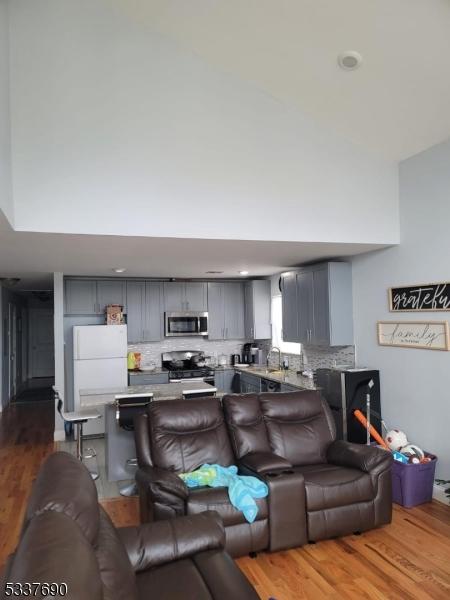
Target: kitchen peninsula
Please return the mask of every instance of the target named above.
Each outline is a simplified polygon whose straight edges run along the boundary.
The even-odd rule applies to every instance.
[[[90,408],[110,405],[114,404],[116,395],[142,396],[153,393],[153,401],[181,399],[183,391],[203,390],[207,391],[213,389],[211,385],[202,381],[189,382],[188,380],[183,382],[146,385],[137,385],[114,388],[80,389],[80,404],[81,408]],[[221,395],[218,390],[217,397]]]

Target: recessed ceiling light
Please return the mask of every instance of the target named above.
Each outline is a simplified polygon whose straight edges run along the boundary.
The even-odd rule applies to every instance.
[[[250,272],[246,270],[243,270],[239,271],[239,274],[243,276],[250,274],[248,273]]]
[[[223,274],[224,272],[225,271],[213,270],[209,270],[205,272],[207,273],[205,274]]]
[[[116,273],[122,273],[126,271],[126,268],[122,268],[123,267],[119,268],[117,268],[111,269]]]
[[[344,51],[338,55],[338,65],[344,70],[354,70],[358,68],[361,64],[363,60],[361,55],[355,51]]]

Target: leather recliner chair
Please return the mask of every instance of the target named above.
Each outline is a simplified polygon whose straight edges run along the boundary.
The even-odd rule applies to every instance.
[[[267,549],[269,545],[268,503],[266,498],[256,500],[258,513],[254,523],[248,523],[242,513],[234,508],[229,500],[227,488],[207,488],[189,489],[177,474],[193,471],[205,463],[229,466],[236,463],[224,419],[221,404],[217,398],[186,400],[150,403],[146,413],[135,420],[135,435],[138,465],[136,476],[140,496],[142,521],[157,521],[184,515],[196,515],[208,510],[217,511],[224,522],[226,538],[226,550],[234,557]]]
[[[285,478],[294,475],[303,480],[304,501],[290,503],[289,513],[294,518],[296,511],[306,511],[307,539],[313,541],[364,531],[390,522],[392,514],[391,483],[391,471],[392,457],[390,453],[377,448],[336,440],[335,424],[327,403],[316,390],[288,393],[270,393],[238,395],[228,395],[223,398],[223,407],[235,455],[241,470],[266,478],[275,477]],[[269,497],[270,516],[272,519],[272,510]]]
[[[219,516],[212,512],[133,527],[115,528],[107,514],[98,503],[96,489],[89,472],[77,459],[67,453],[59,452],[50,456],[40,470],[29,501],[17,550],[9,559],[0,585],[4,591],[6,582],[20,583],[45,582],[65,583],[68,587],[65,597],[71,600],[137,600],[141,599],[204,600],[236,598],[248,600],[257,600],[258,596],[243,574],[223,550],[224,532]],[[36,597],[43,598],[38,587]]]

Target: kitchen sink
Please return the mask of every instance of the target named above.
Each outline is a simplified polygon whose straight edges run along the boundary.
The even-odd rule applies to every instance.
[[[283,374],[285,370],[282,370],[274,368],[256,367],[252,367],[252,371],[263,374]]]

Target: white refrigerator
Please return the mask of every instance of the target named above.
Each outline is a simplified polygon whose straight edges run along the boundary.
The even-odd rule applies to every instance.
[[[128,384],[127,361],[127,325],[89,325],[87,326],[73,326],[74,385],[74,410],[81,409],[79,389],[120,388],[126,388]],[[83,435],[103,434],[105,430],[105,422],[104,407],[98,407],[99,412],[103,415],[101,419],[89,421],[83,425]]]

